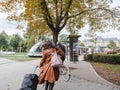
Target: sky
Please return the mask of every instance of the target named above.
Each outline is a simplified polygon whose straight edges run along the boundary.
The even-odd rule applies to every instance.
[[[2,32],[4,30],[8,35],[12,35],[17,33],[22,36],[23,36],[23,34],[22,30],[20,30],[16,29],[17,23],[15,22],[9,21],[6,19],[7,15],[7,13],[0,13],[0,32]],[[108,32],[103,34],[99,33],[99,37],[100,36],[107,38],[108,38],[112,37],[120,39],[120,31],[114,30],[110,31],[112,32]],[[79,34],[83,36],[79,38],[84,39],[87,37],[84,36],[87,31],[86,32],[86,28],[82,28],[84,29],[79,32]],[[112,7],[119,6],[120,6],[120,0],[113,0],[113,2]],[[66,32],[64,29],[62,32]]]
[[[4,30],[8,35],[12,35],[17,33],[21,35],[22,37],[23,33],[22,30],[20,30],[16,29],[17,23],[12,21],[10,21],[6,19],[7,15],[6,13],[0,13],[0,32],[2,32]]]

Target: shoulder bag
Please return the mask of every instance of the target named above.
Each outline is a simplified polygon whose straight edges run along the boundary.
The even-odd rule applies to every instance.
[[[61,57],[58,53],[57,55],[56,49],[53,54],[52,52],[51,65],[54,67],[59,67],[63,65],[62,62]]]

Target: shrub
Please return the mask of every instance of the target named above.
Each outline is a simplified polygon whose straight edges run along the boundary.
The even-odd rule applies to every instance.
[[[107,55],[112,59],[109,59],[109,63],[116,64],[120,64],[120,55],[118,54],[114,54],[116,55],[113,54],[111,55]]]
[[[92,55],[94,54],[85,54],[84,56],[84,60],[88,61],[92,61],[92,57],[94,57]]]
[[[108,54],[117,54],[117,51],[110,51],[108,52],[106,53]]]
[[[91,61],[99,62],[113,64],[120,64],[120,54],[87,54],[84,56],[84,60]]]

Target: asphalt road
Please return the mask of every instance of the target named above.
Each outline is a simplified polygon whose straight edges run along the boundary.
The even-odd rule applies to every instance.
[[[38,65],[40,60],[29,61],[23,62],[13,61],[1,58],[0,59],[0,90],[19,90],[21,86],[22,81],[25,74],[29,73],[33,73],[34,69],[36,66],[37,65]],[[120,90],[120,88],[111,86],[112,85],[107,85],[100,83],[95,82],[88,80],[80,78],[73,76],[76,74],[74,73],[71,78],[70,81],[66,82],[60,77],[59,82],[58,80],[55,84],[54,90]],[[44,90],[44,89],[43,85],[38,85],[38,89],[36,90]],[[39,70],[37,70],[36,72],[38,75],[39,71]]]

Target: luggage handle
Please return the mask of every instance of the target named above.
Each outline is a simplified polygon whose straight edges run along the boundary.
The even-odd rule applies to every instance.
[[[36,66],[33,73],[34,75],[37,69],[38,68],[40,67],[38,66]]]

